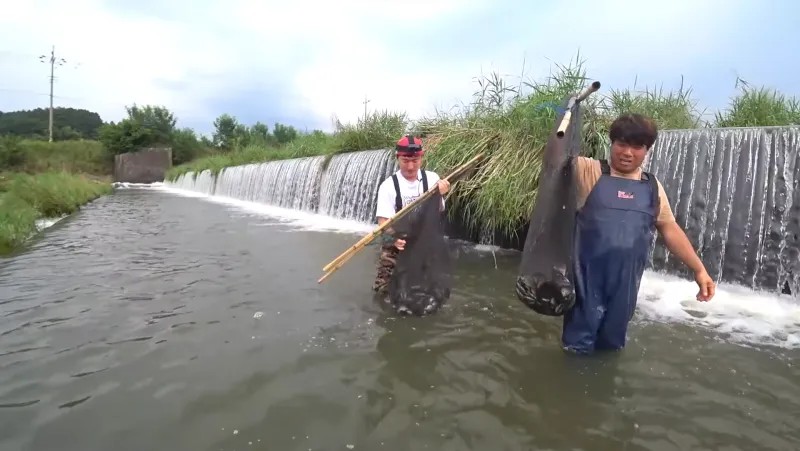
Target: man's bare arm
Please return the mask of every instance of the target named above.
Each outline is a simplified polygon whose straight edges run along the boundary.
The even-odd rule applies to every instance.
[[[668,250],[675,255],[691,270],[696,274],[707,271],[685,233],[676,222],[671,221],[657,225],[658,230],[663,239]]]

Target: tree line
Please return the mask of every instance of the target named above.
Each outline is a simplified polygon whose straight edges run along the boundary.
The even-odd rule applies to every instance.
[[[239,122],[235,116],[224,114],[215,119],[212,137],[200,135],[190,128],[177,126],[177,118],[168,108],[156,105],[134,105],[126,107],[126,116],[118,122],[102,120],[98,113],[83,109],[69,108],[53,108],[53,141],[80,140],[98,140],[111,156],[150,147],[172,147],[173,164],[181,164],[208,154],[225,153],[250,145],[279,148],[295,140],[301,133],[290,125],[275,123],[272,130],[264,123],[258,122],[250,126]],[[0,112],[0,136],[37,140],[48,140],[49,110],[43,107],[31,110]]]
[[[83,109],[67,108],[54,108],[53,115],[53,140],[84,139],[96,139],[100,128],[104,123],[98,113]],[[49,133],[49,109],[43,108],[38,109],[4,112],[0,111],[0,136],[9,135],[32,139],[48,139]]]

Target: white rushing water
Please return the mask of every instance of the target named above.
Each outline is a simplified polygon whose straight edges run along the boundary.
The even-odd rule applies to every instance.
[[[291,210],[301,213],[319,213],[329,217],[360,222],[369,222],[374,219],[375,201],[379,184],[397,167],[392,155],[388,150],[372,150],[331,156],[329,162],[323,156],[274,161],[224,168],[216,178],[212,172],[207,170],[198,174],[188,173],[164,185],[171,188],[224,198],[230,202],[243,201]]]
[[[178,188],[165,184],[153,184],[152,188],[183,196],[200,198],[226,206],[235,208],[241,211],[261,215],[270,219],[292,226],[297,230],[322,231],[357,234],[370,232],[375,226],[365,222],[331,217],[310,212],[286,208],[224,196],[206,194],[195,191]]]
[[[698,289],[697,285],[692,281],[650,271],[646,271],[641,284],[638,303],[638,315],[648,320],[679,323],[696,326],[718,334],[720,338],[736,343],[757,345],[762,344],[791,349],[800,348],[800,304],[790,296],[755,291],[744,287],[723,283],[719,285],[714,298],[708,302],[700,302],[695,299]]]
[[[800,291],[800,187],[800,126],[677,130],[662,131],[657,142],[648,154],[645,168],[652,171],[662,183],[676,217],[698,250],[712,277],[721,278],[754,288],[780,291],[787,286],[793,292]],[[653,245],[654,268],[673,270],[682,264],[663,248]]]

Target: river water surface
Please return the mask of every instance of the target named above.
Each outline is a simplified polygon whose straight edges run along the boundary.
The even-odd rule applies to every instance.
[[[320,230],[321,222],[310,216],[295,224],[260,210],[152,189],[120,189],[45,230],[27,249],[0,262],[0,450],[427,450],[709,450],[800,450],[800,310],[796,301],[723,286],[712,304],[693,303],[694,283],[651,274],[645,277],[628,347],[621,353],[586,358],[567,355],[559,349],[560,321],[531,313],[513,295],[513,282],[520,255],[458,245],[455,291],[447,307],[433,317],[398,319],[374,304],[371,289],[376,247],[366,249],[320,286],[321,267],[356,241],[363,233]]]

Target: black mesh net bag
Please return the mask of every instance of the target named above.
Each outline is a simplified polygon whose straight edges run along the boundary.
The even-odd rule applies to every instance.
[[[556,132],[564,113],[558,115],[545,148],[536,198],[524,247],[515,289],[517,297],[528,307],[538,313],[549,316],[560,316],[573,307],[575,302],[572,265],[575,218],[577,205],[576,188],[573,176],[572,157],[579,155],[581,140],[581,120],[580,103],[573,107],[571,122],[562,138],[557,138]]]
[[[450,297],[452,278],[452,263],[444,232],[444,216],[441,209],[443,196],[437,191],[392,225],[394,237],[407,240],[404,249],[397,255],[394,269],[388,285],[389,301],[396,312],[406,315],[422,316],[437,312]]]

